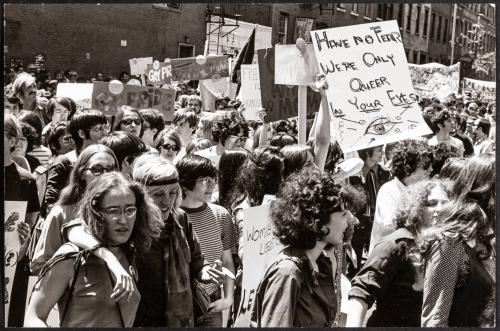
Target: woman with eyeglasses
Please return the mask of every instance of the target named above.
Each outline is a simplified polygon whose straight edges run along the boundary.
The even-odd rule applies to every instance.
[[[59,248],[52,259],[42,269],[39,280],[34,289],[28,307],[24,326],[35,327],[47,327],[47,318],[52,308],[57,304],[60,314],[60,327],[132,327],[140,299],[139,293],[135,290],[132,296],[126,298],[118,296],[114,289],[114,281],[109,270],[103,261],[91,254],[92,250],[83,251],[74,244],[66,243]],[[111,172],[102,176],[88,185],[79,205],[78,217],[85,223],[86,229],[116,256],[123,268],[136,275],[133,263],[137,255],[146,253],[149,249],[152,239],[159,235],[159,224],[160,214],[158,208],[154,206],[138,183],[129,181],[119,173]]]
[[[251,311],[250,325],[257,327],[330,327],[334,325],[339,308],[338,299],[340,289],[336,282],[337,270],[342,266],[336,263],[335,249],[340,249],[353,235],[355,218],[349,208],[349,200],[356,200],[357,191],[346,189],[335,183],[332,177],[317,170],[305,170],[290,176],[284,184],[271,207],[270,214],[277,238],[285,247],[269,266],[256,291]]]
[[[100,176],[105,173],[118,170],[118,162],[113,152],[106,146],[99,144],[87,146],[80,154],[70,175],[69,185],[64,188],[58,201],[47,216],[42,226],[41,235],[37,243],[31,265],[32,272],[37,274],[43,266],[63,243],[63,238],[61,233],[61,229],[64,224],[76,218],[78,206],[87,185],[95,178]]]
[[[171,162],[173,162],[175,158],[178,154],[182,147],[180,138],[174,130],[170,129],[171,130],[164,130],[160,135],[160,139],[156,147],[159,152],[161,157]]]
[[[126,105],[119,108],[113,123],[112,131],[122,131],[127,132],[141,138],[143,131],[143,121],[139,111],[135,108]]]

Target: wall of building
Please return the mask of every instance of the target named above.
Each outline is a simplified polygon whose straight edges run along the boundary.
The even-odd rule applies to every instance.
[[[177,57],[179,43],[185,43],[187,37],[190,44],[195,45],[195,54],[202,54],[205,38],[205,4],[182,4],[181,11],[167,10],[152,4],[70,4],[42,4],[38,5],[8,4],[5,7],[5,44],[8,48],[5,56],[8,64],[10,58],[19,58],[24,59],[25,66],[33,60],[34,55],[42,53],[45,57],[45,65],[51,72],[73,68],[78,71],[80,76],[89,77],[98,72],[103,72],[105,76],[110,75],[116,76],[123,70],[129,70],[128,59],[137,57],[152,56],[157,59],[173,58]],[[126,40],[126,46],[121,46],[121,40]]]

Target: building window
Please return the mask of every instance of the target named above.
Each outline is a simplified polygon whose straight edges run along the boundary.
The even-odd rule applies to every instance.
[[[432,40],[434,39],[435,31],[435,24],[436,14],[434,13],[432,13],[431,20],[430,35],[430,39]]]
[[[406,22],[406,29],[409,33],[411,30],[411,23],[412,11],[413,5],[411,4],[409,4],[409,7]]]
[[[413,51],[413,63],[418,64],[418,51],[414,50]]]
[[[384,14],[385,6],[387,5],[381,4],[377,4],[377,12],[376,17],[381,19],[384,18]]]
[[[351,12],[354,13],[358,13],[358,4],[352,4],[352,8]]]
[[[416,18],[415,31],[415,35],[419,35],[420,21],[420,14],[421,8],[420,6],[416,6]]]
[[[422,53],[420,55],[420,64],[425,64],[426,62],[426,55]]]
[[[437,33],[436,40],[439,41],[441,40],[441,32],[442,20],[442,16],[439,16],[438,20]]]
[[[155,8],[169,10],[169,11],[182,12],[182,4],[180,3],[161,3],[159,4],[153,4],[154,9]]]
[[[280,12],[279,20],[278,35],[278,42],[283,45],[287,43],[287,39],[288,19],[289,19],[288,14],[287,14]]]
[[[371,18],[371,5],[372,4],[369,3],[365,4],[365,11],[364,16],[367,18]]]
[[[432,63],[432,58],[430,55],[428,58],[429,63]]]
[[[387,20],[391,20],[393,19],[394,11],[394,5],[392,4],[388,4],[387,7],[386,14],[384,19]]]
[[[403,22],[404,8],[404,4],[400,4],[399,7],[397,21],[400,28],[401,30],[403,27]]]
[[[425,8],[424,13],[424,19],[423,36],[426,37],[427,37],[428,33],[428,27],[429,9],[427,8]]]
[[[443,43],[446,43],[448,38],[447,39],[448,29],[448,19],[445,19],[444,26],[444,32],[443,39]]]
[[[195,45],[191,44],[183,43],[179,43],[178,48],[178,58],[182,58],[193,57],[195,56]]]

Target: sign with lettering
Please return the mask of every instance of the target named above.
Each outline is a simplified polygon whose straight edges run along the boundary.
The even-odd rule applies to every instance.
[[[241,65],[241,85],[240,94],[242,103],[244,107],[243,115],[246,120],[259,120],[258,110],[261,106],[261,96],[259,74],[259,69],[257,64],[251,64],[249,65]]]
[[[18,224],[24,221],[26,216],[27,201],[4,201],[4,245],[5,249],[4,254],[4,288],[5,326],[8,322],[9,310],[11,299],[12,288],[17,262],[22,258],[18,256],[21,245],[18,232]]]
[[[249,323],[252,304],[255,298],[255,292],[270,263],[271,264],[283,247],[276,237],[273,233],[273,229],[272,222],[269,215],[269,202],[260,206],[248,208],[243,210],[244,217],[243,224],[243,236],[240,242],[243,246],[243,272],[241,300],[237,318],[235,323],[235,327],[248,327]]]
[[[172,68],[169,58],[164,62],[154,61],[153,64],[148,64],[146,69],[146,73],[147,83],[155,85],[170,84],[172,77]]]
[[[421,65],[412,64],[408,64],[413,86],[416,94],[421,98],[425,97],[430,98],[436,97],[443,100],[452,93],[458,94],[459,88],[460,62],[450,66],[446,66],[436,63],[432,63]]]
[[[223,77],[229,77],[229,67],[228,56],[205,56],[201,55],[196,57],[173,59],[171,60],[172,70],[172,80],[177,81],[201,80],[210,79],[218,80]]]
[[[333,116],[336,137],[344,153],[433,133],[425,123],[418,105],[418,97],[414,91],[403,46],[403,41],[396,20],[379,22],[313,31],[311,34],[321,74],[325,75],[329,87],[326,91],[329,106]]]
[[[159,110],[165,121],[172,121],[174,110],[175,90],[169,89],[130,85],[124,85],[117,81],[113,81],[108,83],[104,82],[94,82],[92,97],[92,108],[100,110],[106,115],[116,115],[119,106],[126,105],[139,109],[146,108],[153,108]]]
[[[462,93],[470,92],[472,94],[478,94],[482,98],[489,100],[496,100],[496,81],[488,81],[476,80],[468,78],[463,78],[463,89]]]
[[[77,111],[92,108],[92,98],[93,84],[89,83],[58,83],[57,86],[56,96],[61,97],[68,97],[75,101],[77,107]]]
[[[258,57],[259,73],[262,107],[266,109],[267,114],[264,118],[267,123],[298,116],[298,86],[281,85],[275,84],[274,76],[275,74],[275,52],[274,48],[265,49],[258,50]],[[319,93],[315,92],[309,87],[307,87],[307,113],[310,114],[318,111],[321,101],[321,97]]]
[[[297,85],[304,86],[314,84],[316,80],[316,76],[319,72],[318,65],[314,51],[313,46],[304,42],[300,42],[296,45],[275,45],[275,84]]]
[[[134,58],[129,60],[130,70],[131,75],[143,75],[145,74],[147,69],[147,65],[152,64],[153,62],[153,58],[151,57],[146,57],[144,58]]]

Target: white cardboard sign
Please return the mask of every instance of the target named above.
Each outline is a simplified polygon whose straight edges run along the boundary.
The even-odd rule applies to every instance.
[[[311,35],[319,66],[320,74],[324,74],[329,87],[326,93],[335,129],[334,133],[344,153],[433,133],[424,122],[418,103],[418,98],[414,91],[403,46],[403,41],[396,20],[312,31]]]
[[[258,108],[262,106],[261,103],[261,93],[260,88],[259,69],[257,64],[252,64],[248,65],[241,65],[241,91],[240,89],[241,100],[245,108],[243,114],[246,120],[258,120]]]
[[[68,97],[72,99],[76,103],[78,111],[84,109],[88,109],[92,108],[92,101],[93,83],[59,83],[57,86],[56,96],[61,97]]]
[[[275,58],[275,84],[292,85],[307,86],[315,83],[317,73],[319,73],[317,59],[312,45],[303,43],[298,45],[276,45]]]

